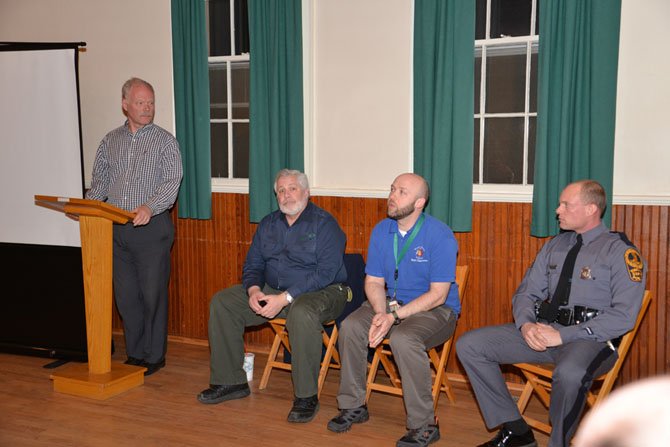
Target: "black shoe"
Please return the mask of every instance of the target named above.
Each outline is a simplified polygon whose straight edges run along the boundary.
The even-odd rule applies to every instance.
[[[123,363],[125,364],[135,366],[143,366],[144,360],[136,358],[129,356],[125,362]]]
[[[328,430],[338,433],[342,433],[348,431],[354,423],[363,423],[369,420],[369,414],[366,404],[360,407],[352,409],[344,409],[340,410],[340,414],[334,418],[330,420],[327,426]]]
[[[204,404],[217,404],[225,401],[243,398],[249,396],[250,390],[247,382],[242,384],[234,385],[216,385],[212,384],[209,388],[202,391],[197,397],[198,401]]]
[[[532,430],[530,430],[517,436],[507,429],[501,428],[497,435],[494,438],[487,442],[478,446],[479,447],[537,447],[537,445]]]
[[[155,363],[151,363],[143,361],[141,365],[142,366],[143,366],[148,369],[144,372],[144,376],[149,376],[155,373],[159,370],[164,367],[166,363],[164,359],[160,361]]]
[[[311,421],[315,416],[319,408],[318,396],[316,395],[306,398],[300,398],[296,397],[287,418],[287,422],[304,423]]]
[[[427,424],[417,429],[411,429],[401,438],[396,443],[396,447],[405,447],[426,446],[440,440],[439,426],[436,424]]]

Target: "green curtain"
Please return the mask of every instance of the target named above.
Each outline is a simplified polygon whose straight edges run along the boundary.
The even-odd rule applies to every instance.
[[[475,2],[458,0],[415,0],[414,37],[414,172],[423,176],[431,184],[431,198],[427,212],[448,223],[454,231],[472,231],[472,209],[474,106],[474,58]]]
[[[249,0],[250,68],[250,134],[249,167],[250,221],[257,222],[277,207],[273,186],[275,173],[283,168],[303,170],[304,159],[303,111],[301,0]]]
[[[180,145],[184,174],[178,198],[178,217],[183,218],[211,219],[211,175],[209,93],[208,55],[205,16],[205,1],[171,0],[172,24],[173,64],[176,136]]]
[[[555,212],[561,190],[570,182],[586,178],[596,179],[605,187],[611,205],[618,50],[621,0],[543,0],[540,4],[540,32],[538,62],[538,120],[531,234],[540,237],[556,234],[558,230]],[[609,208],[604,222],[609,226],[610,214]]]

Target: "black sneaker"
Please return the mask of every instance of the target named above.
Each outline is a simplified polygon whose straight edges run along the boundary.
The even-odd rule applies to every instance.
[[[327,426],[328,430],[338,433],[342,433],[348,431],[354,423],[363,423],[369,420],[369,413],[366,405],[352,409],[341,409],[339,415],[330,420]]]
[[[396,442],[396,447],[407,447],[426,446],[440,440],[439,426],[436,424],[427,424],[417,429],[411,429],[401,438]]]
[[[481,444],[477,447],[538,447],[531,429],[525,433],[517,436],[507,429],[502,428],[493,439],[483,444]]]
[[[250,390],[247,382],[242,384],[234,385],[217,385],[211,384],[209,388],[202,391],[197,397],[198,401],[204,404],[217,404],[225,401],[243,398],[249,396]]]
[[[311,421],[315,416],[319,408],[318,397],[319,396],[315,395],[307,398],[300,398],[296,397],[287,418],[287,422],[304,423]]]

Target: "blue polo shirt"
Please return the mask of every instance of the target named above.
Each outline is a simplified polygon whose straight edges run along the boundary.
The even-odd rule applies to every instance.
[[[450,307],[456,314],[460,313],[461,308],[455,276],[456,259],[458,250],[457,242],[451,230],[444,222],[424,213],[425,219],[423,224],[399,265],[397,284],[395,278],[394,235],[398,235],[398,256],[405,242],[415,230],[414,226],[404,237],[399,233],[397,222],[387,217],[376,225],[372,232],[369,244],[366,268],[366,274],[376,277],[384,278],[390,297],[396,289],[396,298],[406,303],[428,291],[432,282],[452,282],[451,287],[444,305]]]

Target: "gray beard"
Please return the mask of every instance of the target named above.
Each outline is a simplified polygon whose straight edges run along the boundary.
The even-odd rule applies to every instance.
[[[279,207],[281,212],[289,216],[294,216],[300,213],[306,208],[307,202],[306,200],[304,203],[302,202],[297,203],[294,208],[287,207],[280,204]]]

